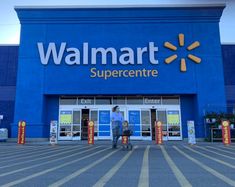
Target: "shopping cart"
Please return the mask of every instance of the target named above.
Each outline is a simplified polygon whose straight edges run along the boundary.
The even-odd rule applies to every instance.
[[[133,147],[131,143],[130,136],[134,135],[133,134],[133,128],[130,126],[129,126],[127,121],[126,120],[123,124],[122,137],[122,149],[125,150],[132,150],[132,146]]]

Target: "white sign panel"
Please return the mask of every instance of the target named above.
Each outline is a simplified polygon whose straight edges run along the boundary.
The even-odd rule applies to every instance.
[[[187,121],[188,133],[188,143],[191,144],[196,144],[195,131],[194,121]]]
[[[2,141],[3,139],[3,141],[8,139],[8,130],[5,128],[0,128],[0,141]]]
[[[53,144],[57,144],[57,130],[58,122],[56,121],[51,121],[50,126],[50,142],[53,146]]]

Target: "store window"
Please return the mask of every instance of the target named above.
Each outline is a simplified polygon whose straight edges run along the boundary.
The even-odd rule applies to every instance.
[[[171,110],[173,111],[169,111],[167,112],[167,116],[168,126],[169,136],[173,137],[177,137],[181,136],[180,128],[181,128],[180,122],[180,118],[179,111]]]
[[[80,126],[81,122],[81,112],[80,110],[78,111],[73,111],[73,130],[72,128],[73,132],[72,133],[73,137],[79,137],[80,135],[81,124]]]
[[[90,113],[90,120],[94,122],[94,136],[97,136],[98,130],[98,111],[96,110],[91,110]]]
[[[151,133],[151,129],[150,116],[150,111],[148,110],[142,110],[141,112],[141,116],[142,132],[142,136],[151,136],[150,131]]]
[[[179,105],[180,104],[179,97],[162,97],[162,104],[165,105]]]
[[[166,110],[158,110],[157,113],[157,120],[162,122],[163,127],[162,125],[163,131],[163,136],[167,136],[168,134],[167,130],[168,132],[167,125],[167,117]]]
[[[143,97],[127,97],[127,104],[134,105],[143,105]]]
[[[66,98],[61,98],[60,101],[60,105],[76,105],[77,103],[77,98],[75,97],[64,97]]]
[[[113,104],[116,105],[125,105],[125,97],[113,97]]]
[[[112,98],[110,97],[96,97],[96,104],[99,105],[111,105],[112,103]]]
[[[73,124],[80,124],[81,120],[80,115],[81,117],[80,111],[73,111]]]

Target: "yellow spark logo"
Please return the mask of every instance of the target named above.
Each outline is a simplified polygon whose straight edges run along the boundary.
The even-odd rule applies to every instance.
[[[198,64],[201,63],[201,58],[198,57],[194,55],[190,54],[189,53],[187,57],[194,62]],[[185,58],[181,58],[180,68],[181,72],[185,72],[187,71],[186,62]],[[200,44],[197,40],[187,47],[188,52],[200,46]],[[169,64],[178,58],[177,54],[175,54],[165,59],[165,63]],[[173,51],[177,51],[177,47],[169,42],[165,42],[164,45],[167,48]],[[178,36],[179,42],[179,46],[182,47],[184,46],[185,40],[184,34],[179,34]]]

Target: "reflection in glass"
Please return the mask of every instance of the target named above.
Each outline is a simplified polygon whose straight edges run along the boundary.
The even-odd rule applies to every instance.
[[[142,132],[142,136],[151,136],[150,132]]]
[[[179,101],[179,97],[162,97],[162,104],[165,105],[163,104],[168,105],[179,105],[180,104]]]
[[[142,105],[143,103],[143,97],[127,97],[127,104],[140,105],[138,104]]]
[[[165,110],[163,111],[157,111],[157,120],[162,122],[163,124],[167,124],[166,110],[165,112]]]
[[[90,118],[92,121],[97,122],[98,120],[98,111],[96,110],[92,110],[91,113],[91,117]]]
[[[61,98],[60,101],[60,105],[76,105],[77,103],[77,98],[75,97],[69,97],[65,98]]]
[[[170,131],[180,131],[180,126],[169,126],[168,129]]]
[[[125,105],[125,97],[113,97],[113,104],[116,105]]]
[[[175,136],[176,137],[180,136],[180,132],[169,132],[169,136]]]
[[[73,137],[75,137],[80,136],[80,132],[73,132]]]
[[[142,125],[142,131],[150,131],[150,125]]]
[[[80,125],[75,125],[77,126],[74,125],[73,127],[73,131],[80,131]]]
[[[60,126],[60,131],[71,131],[71,126]]]
[[[80,115],[81,117],[80,112],[81,111],[73,111],[73,124],[80,124],[81,122]]]
[[[150,112],[148,111],[141,111],[141,116],[142,124],[150,124]]]
[[[112,98],[110,97],[96,97],[96,101],[95,101],[97,105],[111,105],[112,103]]]
[[[150,120],[150,111],[146,110],[141,110],[141,116],[142,132],[142,136],[151,136]]]

